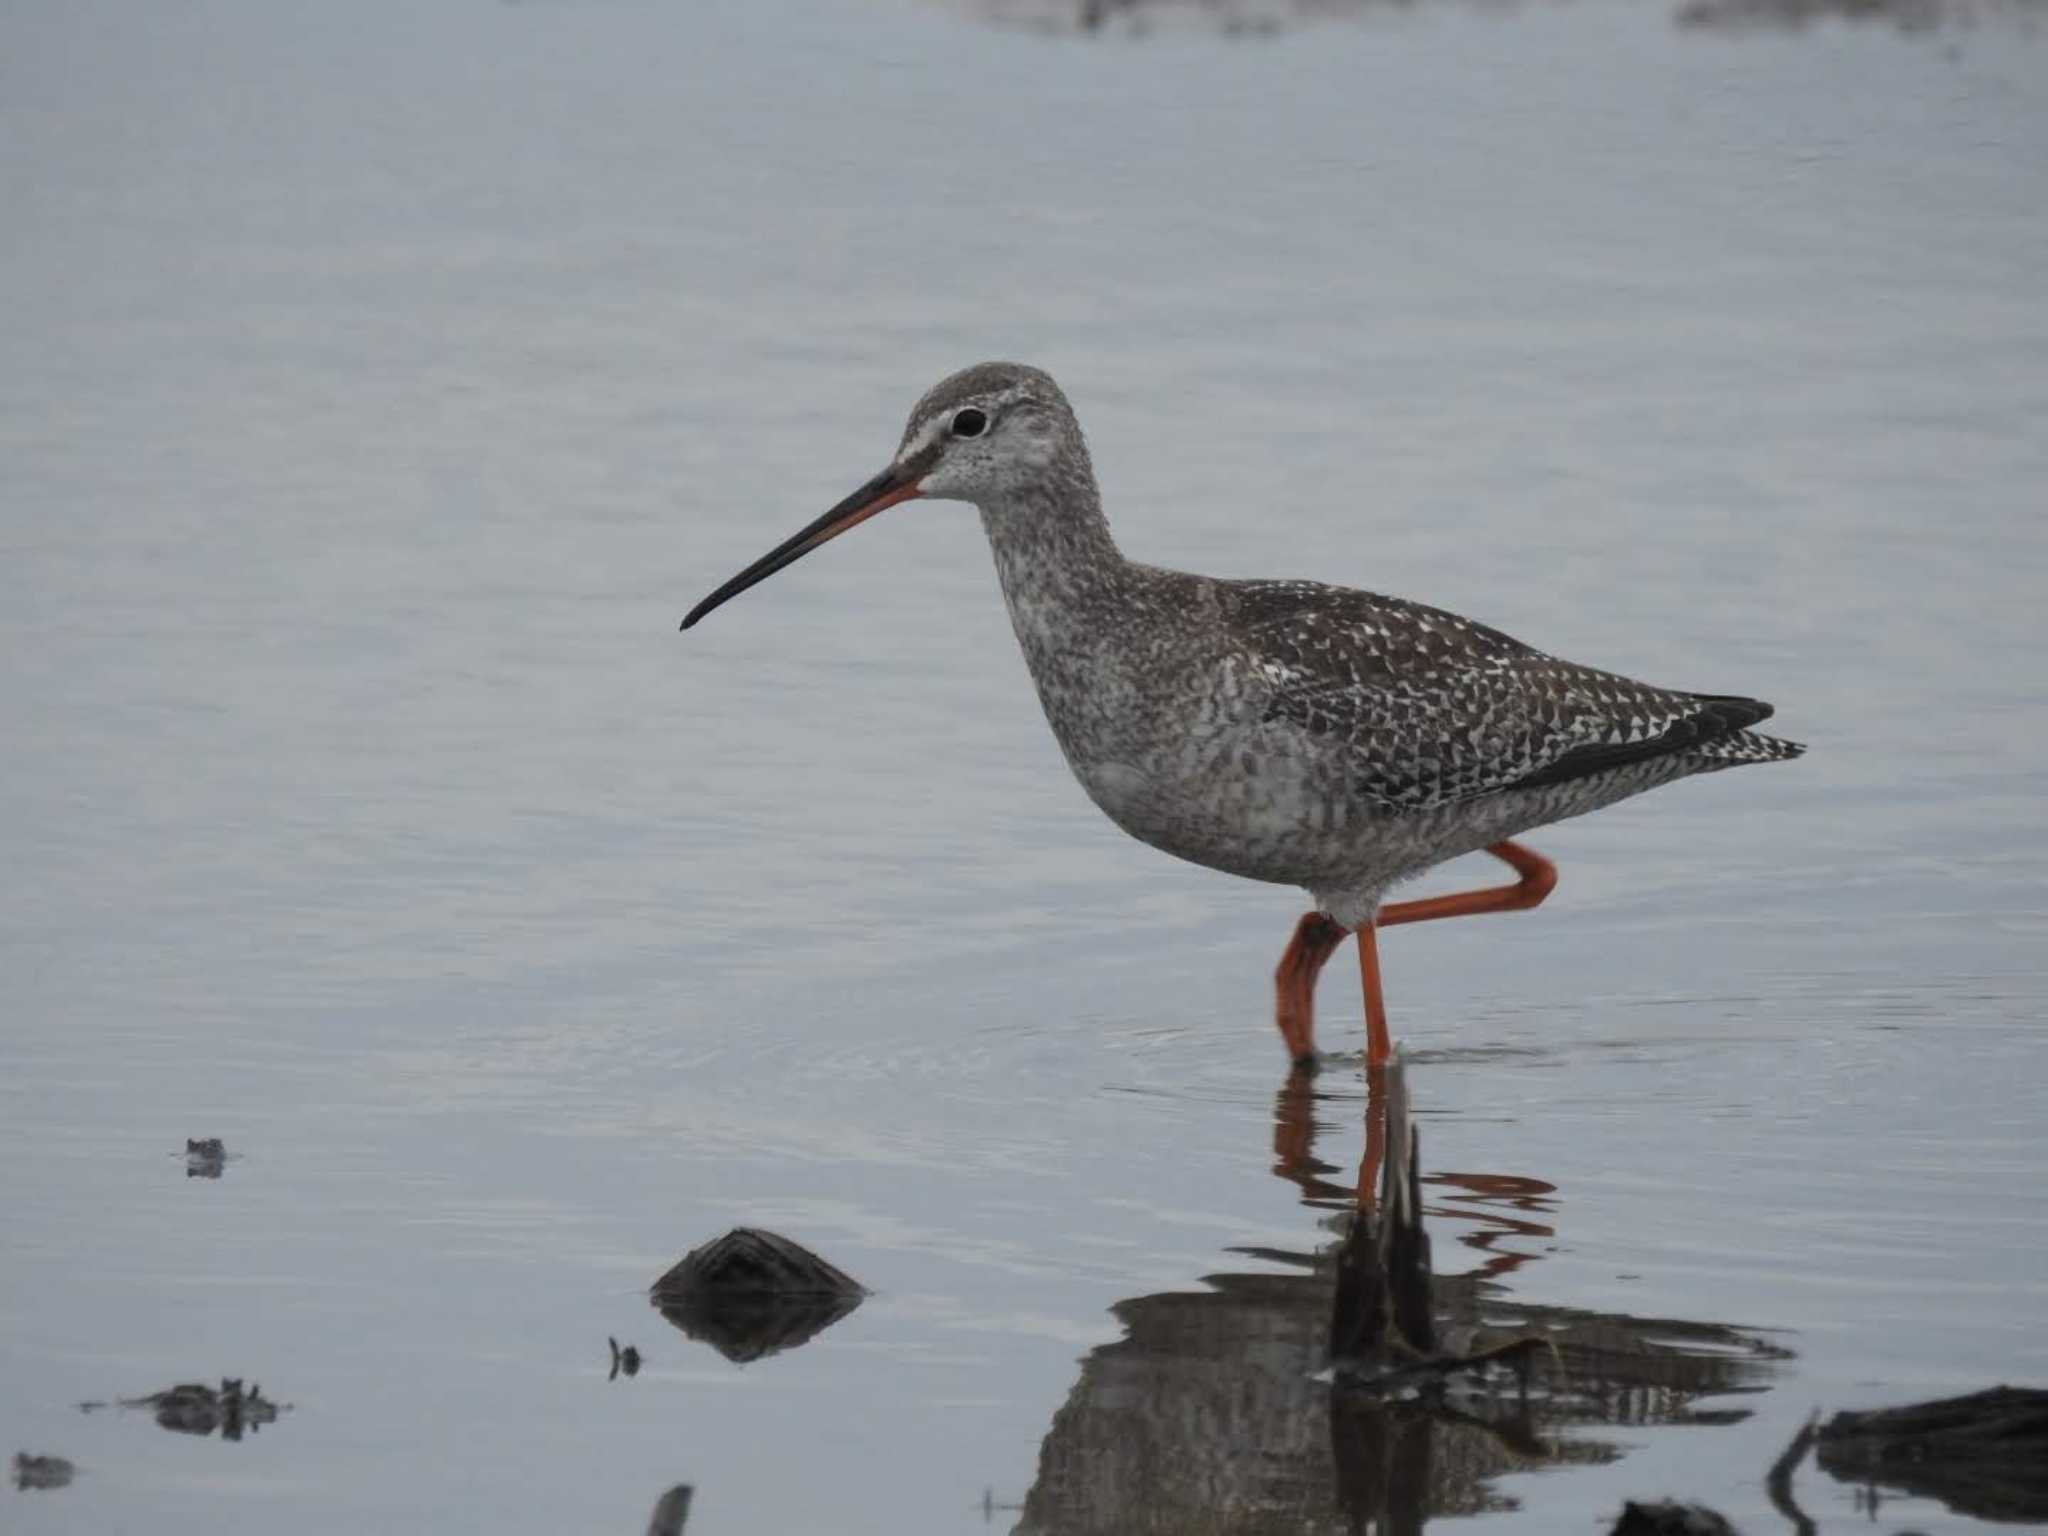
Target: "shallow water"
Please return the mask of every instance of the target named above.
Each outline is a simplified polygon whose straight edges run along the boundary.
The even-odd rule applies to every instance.
[[[2048,590],[2048,46],[2023,27],[1704,35],[1657,8],[1404,11],[1244,38],[1043,36],[938,6],[790,4],[18,7],[1,20],[0,168],[9,196],[0,399],[4,1052],[0,1153],[13,1173],[0,1252],[0,1445],[75,1460],[70,1488],[7,1495],[9,1530],[639,1529],[665,1487],[694,1484],[691,1530],[1135,1529],[1182,1498],[1230,1530],[1321,1528],[1365,1507],[1315,1369],[1317,1254],[1357,1161],[1364,1095],[1354,1057],[1290,1098],[1269,1019],[1269,971],[1298,903],[1129,845],[1085,804],[1037,715],[970,513],[907,506],[678,637],[686,606],[880,465],[917,393],[964,361],[1013,354],[1053,368],[1087,422],[1115,526],[1134,555],[1224,574],[1311,574],[1440,602],[1589,663],[1777,700],[1804,762],[1682,785],[1544,835],[1565,882],[1541,914],[1390,933],[1387,983],[1423,1126],[1439,1270],[1489,1273],[1500,1318],[1589,1318],[1683,1357],[1756,1351],[1745,1385],[1554,1432],[1579,1449],[1548,1471],[1480,1466],[1428,1508],[1491,1508],[1494,1528],[1591,1530],[1627,1496],[1684,1494],[1770,1530],[1762,1473],[1808,1413],[2048,1377],[2048,1197],[2038,1180],[2048,923],[2041,873]],[[668,1328],[643,1291],[684,1249],[742,1221],[807,1241],[877,1293],[806,1347],[741,1368]],[[230,1374],[292,1409],[235,1443],[75,1405]],[[1798,1495],[1825,1529],[1865,1526],[1858,1495],[1806,1467]],[[1324,1043],[1358,1048],[1354,984],[1341,964],[1324,986]],[[1878,1528],[1969,1529],[1932,1502],[1884,1499]],[[186,1177],[184,1137],[225,1138],[220,1178]],[[640,1374],[608,1382],[608,1334],[645,1352]]]

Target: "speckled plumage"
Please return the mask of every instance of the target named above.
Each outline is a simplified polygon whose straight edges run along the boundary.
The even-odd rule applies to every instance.
[[[1013,626],[1054,735],[1087,794],[1125,831],[1160,850],[1241,876],[1308,888],[1320,910],[1348,929],[1371,922],[1388,887],[1438,863],[1692,774],[1797,756],[1804,748],[1752,731],[1772,710],[1757,700],[1660,688],[1554,658],[1473,620],[1396,598],[1304,581],[1226,581],[1127,561],[1110,536],[1079,423],[1050,376],[1022,365],[988,362],[949,377],[918,402],[892,465],[854,497],[706,599],[685,624],[893,500],[915,494],[973,502],[980,510]]]

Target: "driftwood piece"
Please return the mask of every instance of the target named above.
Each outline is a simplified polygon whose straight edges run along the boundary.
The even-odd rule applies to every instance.
[[[1986,1520],[2022,1522],[2048,1519],[2048,1391],[1999,1387],[1970,1395],[1882,1410],[1838,1413],[1824,1425],[1805,1423],[1769,1470],[1765,1486],[1772,1503],[1798,1536],[1811,1536],[1818,1528],[1795,1501],[1792,1478],[1810,1449],[1823,1468],[1841,1482],[1885,1484],[1907,1495],[1935,1498],[1956,1512]],[[1697,1516],[1716,1522],[1722,1518],[1701,1506],[1671,1503],[1626,1505],[1610,1536],[1712,1536],[1728,1529],[1727,1524],[1686,1524]]]
[[[738,1228],[692,1251],[655,1282],[650,1298],[666,1320],[692,1338],[708,1343],[729,1359],[744,1363],[801,1345],[851,1312],[867,1294],[866,1289],[832,1264],[789,1239],[759,1229]]]
[[[1817,1458],[1822,1468],[1840,1481],[1885,1484],[1908,1494],[1935,1498],[1956,1512],[1987,1520],[2034,1521],[2048,1519],[2048,1391],[2002,1386],[1964,1396],[1872,1411],[1836,1413],[1816,1434]]]

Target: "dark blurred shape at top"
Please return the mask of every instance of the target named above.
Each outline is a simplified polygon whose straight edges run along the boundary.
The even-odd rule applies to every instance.
[[[1801,28],[1819,21],[1880,22],[1908,32],[1929,31],[1949,25],[1969,25],[2000,18],[2041,18],[2048,10],[2041,0],[1684,0],[1674,15],[1681,27],[1716,30],[1756,28]]]
[[[1301,25],[1413,10],[1421,0],[950,0],[954,7],[984,22],[1024,30],[1142,37],[1157,32],[1201,30],[1239,37],[1270,36]],[[1995,20],[2048,17],[2048,0],[1679,0],[1672,13],[1675,23],[1688,29],[1713,30],[1765,27],[1797,28],[1828,19],[1887,24],[1908,32]],[[1462,8],[1496,12],[1521,11],[1519,0],[1454,0]]]
[[[802,1345],[855,1309],[867,1290],[832,1264],[789,1239],[759,1229],[739,1228],[692,1251],[654,1283],[650,1297],[665,1319],[692,1338],[709,1344],[729,1359],[742,1363]]]

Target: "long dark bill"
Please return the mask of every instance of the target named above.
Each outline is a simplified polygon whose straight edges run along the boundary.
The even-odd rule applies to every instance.
[[[926,452],[883,471],[809,525],[718,587],[698,604],[682,619],[680,628],[686,631],[710,612],[834,538],[889,507],[919,495],[919,483],[937,455]]]

